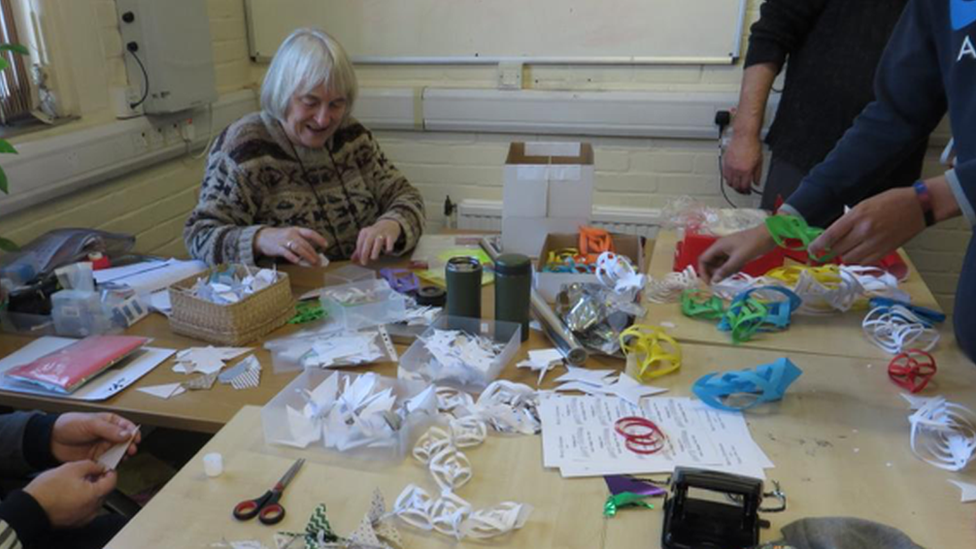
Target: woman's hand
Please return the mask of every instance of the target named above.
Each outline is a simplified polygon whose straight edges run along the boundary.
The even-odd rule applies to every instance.
[[[319,250],[324,251],[329,247],[326,239],[316,231],[310,229],[293,227],[281,228],[266,227],[260,230],[255,237],[254,244],[255,251],[259,254],[268,257],[283,257],[292,263],[307,266],[320,266]]]
[[[353,262],[359,262],[364,265],[379,258],[382,253],[391,253],[402,232],[402,228],[398,222],[384,218],[371,226],[361,230],[358,236],[356,249],[351,258]]]
[[[764,224],[759,226],[723,237],[710,246],[699,258],[698,273],[707,283],[717,282],[740,271],[745,264],[775,248],[776,245]]]

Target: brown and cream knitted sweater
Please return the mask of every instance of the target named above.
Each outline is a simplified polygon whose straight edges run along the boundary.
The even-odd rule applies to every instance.
[[[403,230],[393,252],[399,254],[411,250],[417,243],[425,225],[424,202],[418,190],[412,186],[385,156],[369,130],[351,117],[338,129],[323,149],[311,149],[291,144],[278,120],[266,113],[253,113],[232,124],[218,137],[208,158],[198,203],[185,224],[184,240],[190,255],[211,265],[228,262],[254,264],[254,236],[263,227],[304,227],[319,231],[331,245],[324,253],[331,259],[348,259],[354,251],[359,231],[381,219],[397,220]]]

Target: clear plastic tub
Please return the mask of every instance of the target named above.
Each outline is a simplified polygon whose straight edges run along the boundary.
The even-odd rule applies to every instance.
[[[377,390],[391,389],[395,399],[393,411],[399,418],[399,428],[372,445],[365,445],[343,451],[326,447],[323,438],[311,443],[302,451],[337,456],[354,460],[367,460],[392,464],[400,462],[412,449],[417,440],[437,419],[436,396],[432,387],[424,383],[395,379],[374,374],[358,374],[313,368],[304,371],[262,408],[261,416],[266,444],[300,447],[301,443],[296,440],[292,425],[294,413],[301,414],[306,404],[305,395],[317,388],[332,376],[338,376],[338,387],[350,385],[361,376],[374,375]],[[414,408],[408,414],[402,411],[405,402],[428,390],[425,405]],[[325,414],[319,426],[327,424],[329,415]]]
[[[520,346],[521,326],[517,323],[448,316],[444,315],[437,319],[409,348],[401,358],[398,370],[398,378],[452,386],[468,392],[479,392],[496,379],[504,368],[514,357]],[[487,370],[468,365],[461,368],[445,368],[430,352],[425,342],[439,330],[456,330],[471,335],[487,336],[495,343],[502,345],[501,352],[495,356]]]
[[[111,314],[104,305],[99,292],[80,290],[63,290],[55,293],[51,296],[52,308],[52,315],[56,332],[60,335],[78,337],[121,331],[125,327],[113,321]]]
[[[403,319],[406,311],[406,300],[404,296],[394,291],[384,279],[372,279],[323,288],[321,302],[328,316],[347,330],[353,330],[396,322]]]
[[[398,354],[388,333],[383,326],[361,330],[357,332],[337,331],[322,333],[302,333],[271,340],[264,344],[265,349],[269,350],[272,356],[273,369],[276,373],[301,370],[310,367],[332,368],[384,362],[397,362]],[[315,363],[315,355],[313,348],[317,342],[324,342],[347,336],[353,334],[371,335],[373,344],[379,349],[381,356],[367,361],[353,361],[341,358],[336,360],[330,365],[321,366]]]

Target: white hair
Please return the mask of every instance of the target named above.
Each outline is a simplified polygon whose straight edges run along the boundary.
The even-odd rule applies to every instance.
[[[271,62],[261,87],[261,108],[283,122],[291,99],[296,94],[303,95],[324,83],[331,92],[341,94],[347,101],[346,117],[351,112],[358,93],[358,84],[352,64],[342,46],[327,33],[320,29],[303,28],[293,31],[281,44]]]

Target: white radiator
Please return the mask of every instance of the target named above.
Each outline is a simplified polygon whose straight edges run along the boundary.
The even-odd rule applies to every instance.
[[[660,226],[662,210],[605,206],[593,206],[592,225],[615,233],[630,234],[654,238]],[[458,204],[458,228],[470,230],[501,231],[502,205],[500,201],[465,199]]]

